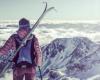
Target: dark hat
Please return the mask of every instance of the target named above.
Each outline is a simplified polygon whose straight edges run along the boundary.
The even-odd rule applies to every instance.
[[[29,29],[30,31],[31,27],[30,29],[30,24],[29,20],[28,20],[24,18],[23,18],[19,20],[19,29],[25,28],[23,29]]]

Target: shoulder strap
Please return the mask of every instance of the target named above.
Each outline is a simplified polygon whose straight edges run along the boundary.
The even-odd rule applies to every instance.
[[[33,35],[31,47],[31,53],[32,65],[35,66],[36,66],[35,60],[36,58],[35,50],[34,47],[35,35]]]
[[[18,41],[16,40],[20,37],[16,34],[13,34],[12,37],[13,37],[15,41],[16,49],[18,49],[19,45],[20,45]],[[19,56],[19,52],[18,52],[13,59],[13,60],[15,63],[16,64],[17,64],[17,60]]]

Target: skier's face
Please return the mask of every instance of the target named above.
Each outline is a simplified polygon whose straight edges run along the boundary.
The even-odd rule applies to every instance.
[[[28,33],[29,32],[25,29],[20,29],[19,31],[18,29],[18,35],[21,37],[19,38],[24,38]]]

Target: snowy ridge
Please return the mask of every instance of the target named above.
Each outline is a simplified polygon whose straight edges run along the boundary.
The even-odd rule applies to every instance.
[[[66,75],[68,76],[66,77],[75,77],[81,79],[86,79],[95,75],[99,74],[100,73],[99,66],[100,68],[100,64],[97,63],[100,63],[100,53],[99,55],[100,49],[100,45],[97,44],[91,41],[87,38],[83,37],[75,37],[73,38],[60,38],[56,39],[49,44],[45,46],[42,48],[43,54],[43,65],[42,67],[43,75],[46,76],[50,75],[50,72],[54,70],[55,72],[56,70],[60,71]],[[84,73],[84,77],[83,75]]]

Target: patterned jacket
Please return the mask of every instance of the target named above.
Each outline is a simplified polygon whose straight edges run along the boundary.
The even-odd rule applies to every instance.
[[[4,47],[3,45],[0,49],[0,55],[6,55],[9,51],[10,50],[16,50],[16,45],[14,37],[14,35],[11,35],[9,39],[5,42]],[[34,44],[34,48],[36,53],[35,52],[36,58],[35,63],[39,66],[41,66],[42,62],[42,55],[41,51],[38,40],[35,35],[35,39],[33,40],[35,40],[33,46]]]

